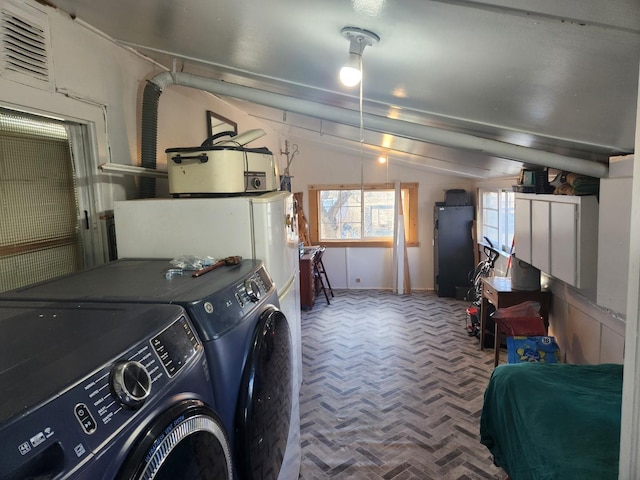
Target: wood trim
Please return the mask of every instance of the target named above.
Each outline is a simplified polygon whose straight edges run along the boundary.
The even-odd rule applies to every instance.
[[[75,244],[77,239],[76,236],[70,236],[53,239],[41,240],[40,241],[8,245],[0,245],[0,257],[5,257],[23,254],[41,250]]]
[[[357,190],[363,187],[367,190],[395,190],[395,183],[374,183],[370,184],[328,184],[308,185],[308,191],[327,190]],[[417,189],[419,184],[416,182],[408,182],[406,183],[400,183],[400,189]]]
[[[309,233],[311,244],[317,245],[319,242],[319,218],[318,214],[319,198],[320,193],[319,190],[313,190],[309,189]]]
[[[409,189],[410,192],[409,197],[409,211],[405,221],[407,224],[406,246],[419,246],[418,239],[418,183],[411,183],[403,184],[401,183],[400,187]]]
[[[324,240],[314,243],[317,244],[321,244],[328,248],[347,248],[351,247],[376,248],[391,248],[393,243],[391,240],[387,241],[366,241],[362,240],[348,241],[332,241]]]
[[[394,239],[382,240],[353,240],[349,241],[341,240],[319,240],[319,218],[318,214],[320,190],[350,190],[363,188],[362,184],[338,184],[332,185],[324,184],[322,185],[308,185],[309,201],[309,216],[308,214],[310,240],[312,245],[322,244],[329,248],[361,247],[366,248],[378,247],[387,248],[392,248]],[[409,190],[408,213],[405,217],[406,247],[418,247],[418,183],[414,182],[400,183],[400,189]],[[365,184],[364,189],[369,190],[382,190],[395,189],[395,183],[380,183],[378,184]]]

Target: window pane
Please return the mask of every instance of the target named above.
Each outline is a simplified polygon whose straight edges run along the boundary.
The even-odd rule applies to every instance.
[[[370,239],[373,238],[390,238],[393,236],[394,216],[394,208],[395,192],[391,190],[385,190],[381,191],[365,191],[364,197],[365,209],[365,223],[364,238]]]
[[[320,192],[320,238],[329,240],[336,239],[356,239],[361,238],[361,190],[325,190]]]
[[[483,231],[483,237],[487,237],[495,247],[496,246],[498,245],[498,238],[499,232],[497,228],[489,227],[488,226],[484,226]]]
[[[486,192],[484,193],[483,194],[483,208],[487,208],[497,210],[498,208],[498,192]]]
[[[501,230],[503,242],[503,249],[508,252],[510,252],[512,247],[513,241],[515,224],[514,220],[515,212],[515,196],[513,191],[503,190],[501,193],[501,216],[504,220],[501,226]]]
[[[489,210],[485,209],[483,212],[483,224],[490,227],[499,228],[499,219],[497,210]]]

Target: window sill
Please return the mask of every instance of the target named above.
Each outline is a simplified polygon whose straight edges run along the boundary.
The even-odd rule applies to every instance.
[[[326,241],[319,241],[317,244],[326,246],[328,248],[393,248],[393,241],[332,241],[324,240]],[[408,247],[419,247],[419,242],[407,242],[406,245]]]

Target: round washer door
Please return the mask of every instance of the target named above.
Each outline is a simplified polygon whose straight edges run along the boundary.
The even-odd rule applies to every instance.
[[[232,480],[233,475],[229,442],[221,422],[215,413],[198,400],[186,400],[168,409],[154,420],[144,433],[140,435],[118,474],[118,480],[174,480],[178,478],[187,478],[191,480]]]
[[[270,480],[278,477],[287,444],[292,406],[292,348],[290,331],[285,314],[270,305],[261,315],[255,330],[244,371],[237,408],[236,429],[236,451],[240,460],[237,466],[242,480]]]

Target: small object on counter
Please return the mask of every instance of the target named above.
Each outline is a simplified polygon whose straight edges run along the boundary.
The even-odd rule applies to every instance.
[[[179,268],[169,268],[165,273],[165,278],[170,279],[174,277],[175,276],[182,275],[184,272],[184,270]]]
[[[206,267],[198,270],[193,273],[191,277],[198,277],[215,269],[221,266],[237,265],[241,262],[242,258],[241,256],[230,256],[218,261],[213,264]]]
[[[182,255],[171,260],[171,265],[176,268],[182,270],[199,270],[215,263],[217,259],[208,256],[204,257],[200,257],[192,255]]]

